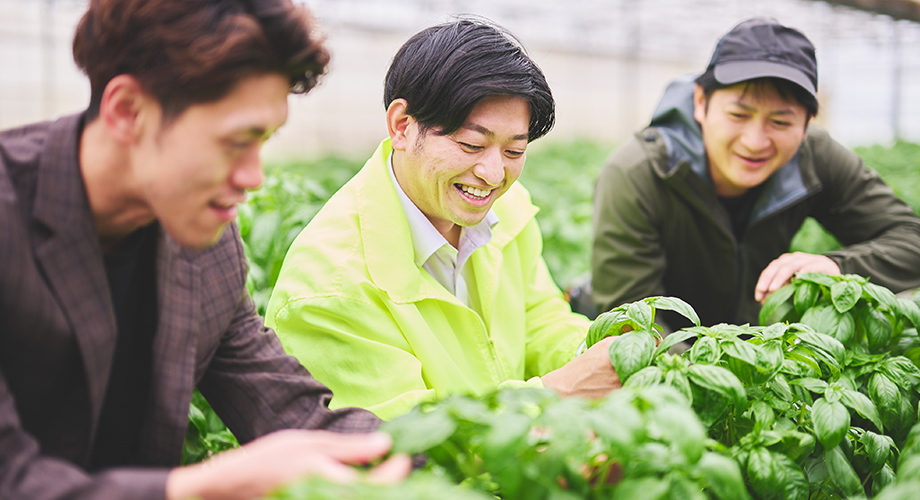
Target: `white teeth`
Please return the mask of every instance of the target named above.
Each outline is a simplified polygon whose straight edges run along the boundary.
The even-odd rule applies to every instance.
[[[491,192],[491,190],[482,190],[472,186],[462,185],[461,183],[460,189],[468,194],[478,198],[484,198],[488,196]]]

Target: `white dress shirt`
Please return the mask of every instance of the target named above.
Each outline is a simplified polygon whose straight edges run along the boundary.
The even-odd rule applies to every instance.
[[[472,270],[467,264],[469,257],[478,248],[488,243],[492,236],[492,227],[499,222],[498,216],[490,209],[485,218],[474,226],[461,228],[461,233],[458,249],[452,246],[406,194],[399,184],[395,176],[391,154],[388,160],[390,177],[397,193],[408,222],[412,239],[416,264],[424,269],[439,283],[459,299],[462,303],[481,313]]]

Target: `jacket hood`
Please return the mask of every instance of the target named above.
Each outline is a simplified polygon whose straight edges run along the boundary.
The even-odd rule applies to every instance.
[[[693,116],[694,107],[693,102],[696,75],[689,75],[675,80],[669,84],[653,115],[650,126],[656,128],[667,149],[668,161],[667,172],[671,173],[683,162],[687,163],[692,171],[712,186],[700,125]],[[751,223],[779,210],[809,195],[810,191],[819,190],[821,186],[815,186],[810,189],[805,185],[800,168],[800,152],[797,152],[789,162],[778,170],[765,182],[764,189],[754,206],[751,216]]]
[[[706,180],[710,179],[707,166],[705,148],[702,138],[700,126],[693,116],[693,93],[695,86],[695,75],[688,75],[674,81],[668,85],[661,100],[654,112],[650,125],[658,130],[667,147],[669,161],[668,170],[672,170],[683,161],[688,162],[692,170]]]

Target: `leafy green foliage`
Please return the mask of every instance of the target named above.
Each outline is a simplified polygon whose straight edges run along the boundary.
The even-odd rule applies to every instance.
[[[483,400],[479,408],[491,417],[476,421],[475,403],[443,402],[417,411],[442,415],[408,425],[395,442],[406,449],[433,450],[427,470],[392,490],[361,485],[348,487],[312,480],[279,494],[278,498],[385,498],[392,491],[394,498],[476,498],[474,489],[452,490],[444,483],[458,483],[487,492],[533,494],[525,498],[598,498],[616,491],[616,498],[744,498],[749,492],[756,498],[841,498],[852,493],[885,499],[914,498],[920,486],[920,443],[917,421],[920,345],[915,326],[920,322],[920,308],[880,287],[848,276],[844,281],[805,275],[792,286],[772,294],[764,327],[720,325],[676,331],[662,340],[654,322],[656,309],[672,309],[692,319],[693,310],[665,297],[642,301],[597,321],[592,340],[632,330],[630,350],[612,349],[629,387],[619,403],[559,401],[547,395],[523,405],[496,394]],[[588,273],[591,199],[594,179],[611,147],[582,141],[538,144],[531,151],[521,180],[541,210],[537,217],[544,235],[544,257],[558,284],[565,286]],[[251,268],[247,284],[262,313],[290,243],[331,194],[358,170],[362,162],[333,159],[268,167],[265,184],[241,210],[239,222]],[[920,183],[913,169],[920,146],[901,142],[890,148],[874,147],[857,150],[916,211],[920,206]],[[204,399],[195,393],[184,454],[187,464],[236,444]],[[793,240],[793,250],[821,253],[840,244],[809,219]],[[651,403],[637,395],[664,384],[680,395]],[[695,338],[692,348],[679,357],[667,353],[672,345]],[[703,425],[702,446],[699,432],[674,421],[673,415]],[[651,411],[660,406],[683,405],[684,410]],[[623,474],[620,483],[608,484],[608,476]],[[605,405],[616,407],[616,416],[603,414]],[[623,442],[635,445],[633,452],[621,450]]]
[[[360,481],[352,484],[340,484],[318,477],[313,477],[286,487],[268,496],[272,500],[363,500],[367,499],[382,500],[429,500],[434,499],[457,500],[489,500],[494,497],[467,487],[458,486],[427,472],[414,472],[409,480],[395,485],[383,486]]]
[[[582,498],[699,498],[742,499],[747,497],[740,468],[728,455],[711,447],[715,444],[706,438],[705,429],[680,393],[667,386],[623,389],[602,400],[561,399],[549,390],[533,389],[501,390],[481,398],[453,396],[439,402],[422,405],[404,416],[384,424],[381,429],[393,435],[395,451],[426,454],[429,460],[425,468],[433,474],[506,499]]]
[[[239,446],[237,439],[226,427],[200,393],[196,389],[192,397],[189,415],[189,422],[183,446],[182,465],[196,463],[222,451]]]
[[[247,285],[260,314],[264,315],[267,303],[279,275],[284,256],[295,238],[335,191],[339,189],[360,167],[359,163],[336,158],[327,158],[311,163],[278,164],[266,169],[265,181],[261,189],[251,193],[247,203],[239,207],[238,223],[250,269],[247,279]]]
[[[694,326],[670,334],[656,349],[651,357],[636,347],[655,340],[659,332],[649,324],[655,313],[654,301],[645,298],[642,305],[625,304],[609,317],[599,317],[595,323],[599,332],[616,334],[623,324],[634,328],[611,345],[611,364],[626,368],[625,387],[672,386],[687,397],[693,409],[707,429],[708,436],[727,448],[742,469],[749,492],[755,498],[843,498],[875,495],[895,480],[897,451],[917,421],[919,369],[908,358],[898,355],[906,349],[916,349],[917,304],[855,275],[834,276],[805,273],[772,295],[763,308],[760,326],[715,325],[711,327]],[[694,338],[694,345],[680,357],[668,354],[669,346]],[[625,339],[629,362],[613,347]]]
[[[614,149],[612,145],[582,140],[560,142],[548,142],[538,141],[528,148],[526,164],[519,181],[530,191],[534,204],[541,209],[536,217],[543,235],[544,249],[543,256],[557,284],[564,288],[590,272],[590,254],[592,203],[595,180],[605,159]]]

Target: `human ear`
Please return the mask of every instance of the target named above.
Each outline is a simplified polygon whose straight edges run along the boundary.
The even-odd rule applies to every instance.
[[[407,112],[408,102],[404,99],[400,98],[391,102],[387,109],[386,116],[388,131],[394,150],[405,151],[408,147],[409,143],[408,134],[409,129],[414,120]]]
[[[701,85],[697,84],[694,89],[693,97],[694,107],[694,117],[696,121],[702,123],[706,115],[707,109],[707,98]]]
[[[149,114],[150,105],[156,102],[133,76],[121,74],[115,77],[106,85],[100,103],[99,118],[110,135],[118,141],[127,144],[133,143],[140,137]]]

